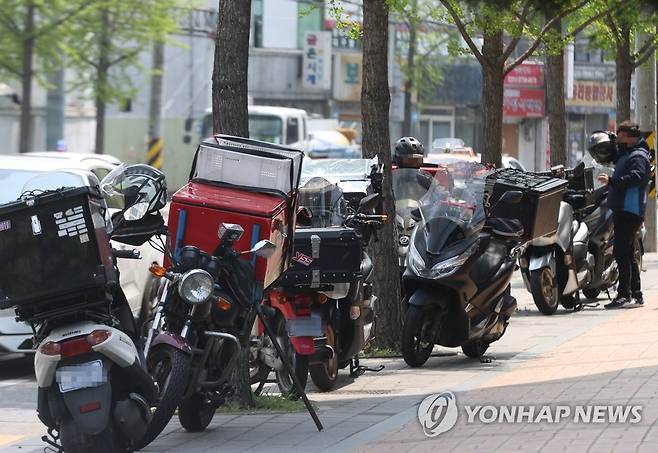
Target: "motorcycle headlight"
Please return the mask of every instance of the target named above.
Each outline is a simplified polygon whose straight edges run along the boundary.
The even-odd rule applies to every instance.
[[[415,245],[415,239],[416,231],[415,229],[409,241],[409,250],[407,262],[413,272],[421,277],[426,268],[425,262],[423,258],[418,251]]]
[[[419,276],[432,279],[443,278],[447,277],[453,274],[477,251],[479,246],[478,246],[477,242],[461,254],[452,258],[442,261],[436,264],[430,269],[414,269]]]
[[[197,269],[186,272],[182,277],[178,289],[179,295],[187,302],[191,304],[200,304],[205,302],[212,294],[214,285],[214,281],[211,275],[204,270],[198,269]]]

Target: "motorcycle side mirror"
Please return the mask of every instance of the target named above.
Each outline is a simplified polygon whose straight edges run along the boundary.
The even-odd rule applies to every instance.
[[[360,212],[373,209],[377,206],[380,201],[381,196],[377,193],[375,193],[365,197],[360,200],[359,205],[358,212]]]
[[[421,172],[418,172],[416,176],[417,183],[426,190],[429,190],[431,186],[432,180],[430,176]]]
[[[123,216],[126,221],[134,221],[139,220],[145,217],[149,211],[150,203],[146,202],[141,202],[135,204],[128,208],[124,211]]]
[[[420,221],[421,219],[421,213],[420,208],[415,208],[410,211],[410,215],[412,219],[416,221]]]
[[[262,240],[255,244],[253,248],[245,253],[252,253],[259,257],[267,259],[271,258],[274,254],[277,248],[277,246],[272,242],[268,240]]]
[[[574,167],[573,171],[573,175],[577,177],[583,176],[585,168],[585,164],[582,160],[579,164]]]
[[[305,207],[300,207],[297,212],[296,221],[298,225],[305,226],[310,226],[312,222],[313,214],[309,208]]]
[[[521,202],[523,198],[524,193],[520,191],[506,191],[501,197],[497,203],[513,204],[517,204]]]

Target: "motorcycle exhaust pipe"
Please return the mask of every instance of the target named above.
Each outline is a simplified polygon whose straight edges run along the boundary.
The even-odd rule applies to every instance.
[[[335,353],[333,348],[328,345],[324,345],[317,347],[316,352],[311,356],[310,361],[324,361],[329,360],[333,358]]]

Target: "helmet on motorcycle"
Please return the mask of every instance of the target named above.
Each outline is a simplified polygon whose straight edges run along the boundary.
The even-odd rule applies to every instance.
[[[347,208],[342,189],[338,186],[321,177],[313,177],[299,189],[299,205],[310,210],[311,216],[311,226],[321,228],[335,226],[341,226],[347,213]]]
[[[424,155],[424,146],[420,141],[413,137],[402,137],[396,142],[394,150],[394,157],[398,167],[418,168],[422,166]]]
[[[145,164],[121,165],[108,174],[99,184],[104,196],[108,200],[112,200],[114,205],[126,209],[139,203],[149,204],[145,212],[154,212],[165,206],[167,199],[166,179],[161,171]]]
[[[602,165],[607,165],[614,162],[617,154],[616,134],[608,131],[594,131],[589,138],[587,148],[589,153],[596,162]]]

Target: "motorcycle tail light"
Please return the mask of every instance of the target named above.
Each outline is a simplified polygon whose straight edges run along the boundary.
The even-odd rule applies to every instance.
[[[96,346],[108,340],[112,334],[112,332],[108,330],[99,329],[93,331],[88,335],[86,339],[88,343],[91,347]]]
[[[323,304],[327,302],[328,301],[328,297],[324,294],[318,294],[317,297],[317,303],[319,304]]]
[[[61,345],[58,343],[50,341],[42,345],[40,351],[43,354],[49,356],[53,356],[60,355],[61,353]]]
[[[215,303],[216,307],[223,311],[229,311],[232,307],[231,303],[227,300],[221,297],[218,297]]]
[[[313,302],[313,296],[309,294],[297,294],[294,298],[293,308],[296,314],[304,316],[309,316],[311,312],[310,308]]]
[[[82,337],[63,342],[60,343],[61,349],[61,353],[62,357],[71,357],[86,353],[92,352],[91,346],[87,340],[87,337]]]
[[[101,404],[100,401],[93,401],[95,402],[91,402],[83,404],[79,406],[79,411],[82,415],[83,414],[99,410],[101,408]]]

